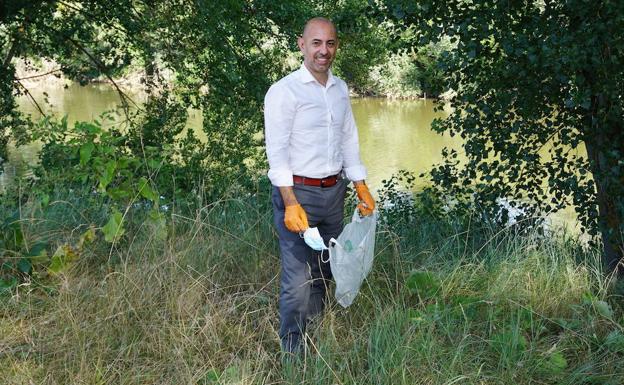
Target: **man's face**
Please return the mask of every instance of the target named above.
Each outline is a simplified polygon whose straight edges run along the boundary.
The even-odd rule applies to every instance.
[[[335,29],[332,24],[321,21],[316,21],[310,23],[305,30],[303,36],[298,39],[298,45],[304,56],[304,62],[307,68],[312,72],[318,74],[326,74],[330,67],[335,57],[336,51],[338,47],[338,42]]]

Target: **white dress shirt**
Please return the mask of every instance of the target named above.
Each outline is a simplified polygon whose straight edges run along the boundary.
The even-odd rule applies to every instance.
[[[364,180],[366,176],[366,170],[361,161],[359,154],[358,134],[351,107],[346,83],[329,72],[326,86],[321,85],[313,76],[303,63],[300,69],[288,75],[272,85],[265,97],[265,105],[264,109],[266,149],[269,165],[268,177],[274,186],[293,186],[293,175],[315,178],[321,178],[337,174],[344,170],[347,178],[353,181]]]

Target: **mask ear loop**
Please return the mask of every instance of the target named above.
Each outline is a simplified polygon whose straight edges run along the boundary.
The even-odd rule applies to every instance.
[[[328,263],[330,260],[329,250],[328,252],[328,256],[327,260],[324,260],[323,257],[323,253],[325,250],[326,249],[322,249],[320,253],[320,259],[322,263]]]

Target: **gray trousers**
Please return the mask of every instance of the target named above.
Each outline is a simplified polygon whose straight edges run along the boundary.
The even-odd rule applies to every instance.
[[[280,324],[279,334],[284,352],[295,352],[300,349],[301,341],[308,321],[323,311],[327,295],[327,284],[332,277],[329,262],[323,263],[321,259],[321,253],[310,249],[298,233],[289,232],[284,223],[284,204],[278,188],[273,186],[272,198],[275,225],[278,233],[281,258],[281,272],[279,306]],[[299,185],[294,185],[294,192],[298,201],[306,213],[310,227],[317,227],[326,245],[332,237],[337,238],[343,228],[343,211],[347,180],[342,178],[332,187],[318,187]],[[328,260],[328,250],[323,252],[323,259]]]

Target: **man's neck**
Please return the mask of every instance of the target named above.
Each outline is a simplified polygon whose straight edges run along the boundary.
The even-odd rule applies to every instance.
[[[304,63],[305,66],[308,71],[321,85],[325,87],[328,81],[329,74],[329,70],[326,72],[317,72],[313,71]]]
[[[328,74],[326,73],[312,73],[312,74],[319,83],[325,87],[327,87],[326,86],[328,79]]]

